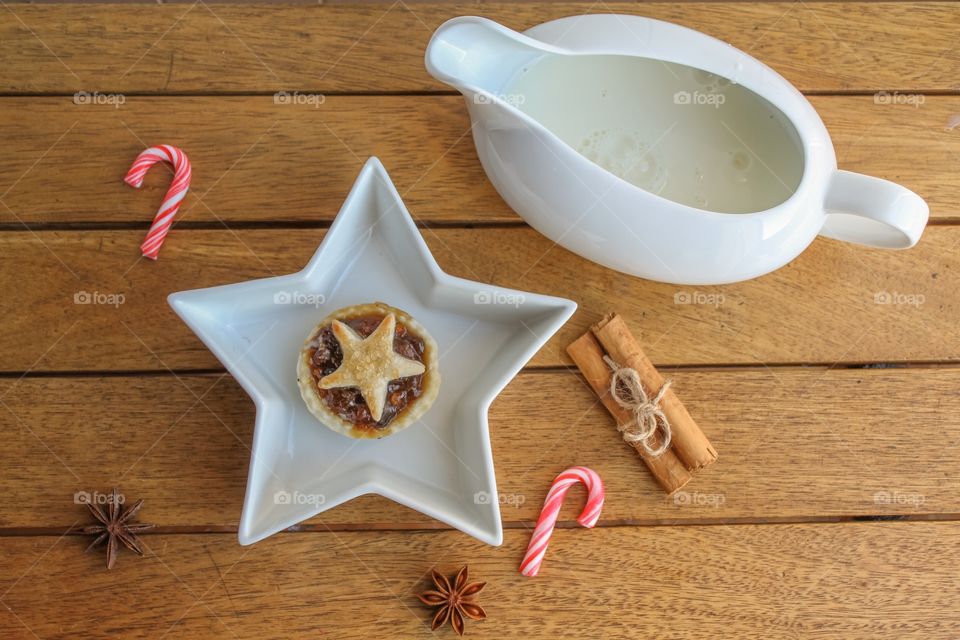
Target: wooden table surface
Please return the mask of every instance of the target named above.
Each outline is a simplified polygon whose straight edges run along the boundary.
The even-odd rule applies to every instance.
[[[468,637],[960,638],[960,341],[960,177],[960,5],[934,2],[807,2],[416,4],[253,5],[205,4],[4,4],[0,12],[0,424],[0,637],[7,638],[323,638],[430,638],[429,615],[415,597],[432,565],[450,573],[465,562],[487,586],[481,598],[490,618],[467,626]],[[666,19],[724,39],[769,64],[808,95],[833,135],[841,167],[899,181],[931,204],[931,223],[917,247],[905,252],[873,250],[820,239],[790,265],[757,280],[723,287],[680,288],[620,275],[572,255],[525,226],[492,189],[477,161],[462,100],[425,74],[421,55],[431,32],[449,16],[480,13],[518,29],[568,14],[615,11]],[[367,156],[381,157],[443,269],[456,275],[576,299],[580,310],[494,402],[489,418],[500,493],[516,499],[502,507],[505,543],[494,549],[381,497],[365,496],[248,548],[236,543],[255,411],[250,399],[164,302],[169,292],[292,272],[311,256]],[[676,500],[665,496],[617,434],[564,353],[564,346],[609,309],[623,314],[721,454]],[[539,578],[523,579],[516,571],[548,484],[557,472],[576,463],[592,466],[608,484],[607,503],[597,530],[574,526],[583,492],[572,493]],[[169,181],[169,171],[153,170],[138,193],[120,180],[140,149],[160,142],[182,146],[194,161],[194,185],[157,263],[138,258],[138,246]],[[144,538],[145,558],[122,551],[114,571],[71,530],[91,520],[74,493],[113,488],[146,502],[139,519],[159,525]],[[719,294],[722,304],[675,304],[677,292]],[[122,296],[122,304],[74,304],[83,293]],[[278,90],[320,97],[276,105]]]

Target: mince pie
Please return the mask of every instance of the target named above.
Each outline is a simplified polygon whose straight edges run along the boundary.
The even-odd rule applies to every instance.
[[[327,427],[354,438],[383,438],[412,424],[428,410],[436,398],[440,381],[437,365],[437,345],[422,325],[403,311],[378,302],[342,308],[323,319],[308,336],[300,353],[297,370],[299,389],[310,412]]]

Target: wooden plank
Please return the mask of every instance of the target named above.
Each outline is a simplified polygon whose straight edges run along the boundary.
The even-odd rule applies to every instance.
[[[121,181],[131,162],[144,147],[164,141],[184,148],[191,158],[194,179],[179,219],[186,221],[284,221],[329,222],[337,213],[366,158],[375,154],[382,159],[411,211],[423,222],[521,222],[489,184],[476,156],[463,100],[457,97],[329,97],[317,108],[306,105],[275,105],[272,96],[243,98],[131,98],[120,108],[78,107],[68,98],[0,99],[0,134],[16,147],[0,161],[0,191],[10,188],[0,209],[0,223],[102,221],[149,222],[170,183],[170,171],[152,170],[138,193]],[[89,150],[82,162],[77,159],[76,148]],[[3,117],[17,112],[29,114],[18,118]]]
[[[120,180],[141,148],[164,140],[188,151],[195,169],[192,187],[179,219],[190,222],[280,221],[327,222],[335,216],[364,159],[374,154],[383,159],[412,213],[423,223],[520,222],[487,181],[476,155],[463,102],[459,96],[327,96],[321,104],[277,105],[271,97],[156,98],[130,97],[121,105],[75,105],[71,98],[0,98],[0,134],[8,150],[0,159],[0,224],[100,222],[135,222],[146,226],[170,181],[169,171],[155,168],[137,193]],[[811,98],[832,133],[841,167],[897,181],[927,198],[935,220],[959,219],[960,184],[952,176],[960,154],[960,131],[947,129],[948,120],[960,111],[960,97],[929,96],[921,106],[877,104],[872,96],[815,96]]]
[[[625,317],[656,364],[725,364],[911,362],[956,360],[959,355],[956,326],[959,292],[951,275],[960,268],[960,227],[931,226],[917,247],[908,251],[873,250],[820,239],[790,265],[764,278],[722,287],[680,287],[646,281],[604,269],[557,247],[529,228],[425,229],[424,236],[442,268],[454,275],[516,288],[573,298],[581,305],[576,314],[530,362],[537,367],[568,364],[563,347],[608,311],[617,310]],[[156,264],[138,258],[141,231],[61,231],[0,233],[0,306],[7,328],[0,336],[1,368],[6,371],[150,370],[218,368],[218,362],[167,306],[165,298],[170,292],[293,272],[306,263],[324,234],[321,230],[172,231]]]
[[[443,88],[423,70],[422,53],[431,34],[444,20],[459,15],[480,13],[519,30],[561,16],[612,11],[594,3],[539,3],[428,4],[396,3],[379,5],[328,6],[112,5],[15,6],[0,14],[0,92],[19,93],[92,91],[119,92],[255,92],[302,89],[331,92],[434,91]],[[960,52],[954,46],[960,13],[952,2],[750,3],[617,3],[614,11],[662,19],[704,31],[754,55],[806,91],[902,89],[921,91],[955,90]]]
[[[541,576],[529,580],[516,571],[529,535],[526,531],[508,531],[502,548],[487,547],[459,533],[352,533],[281,535],[244,549],[229,535],[149,535],[145,540],[149,550],[144,560],[122,551],[115,570],[106,572],[101,554],[82,554],[85,542],[74,537],[6,538],[0,540],[0,588],[6,590],[0,610],[0,631],[6,637],[74,638],[155,637],[223,638],[299,637],[372,638],[429,638],[429,613],[415,595],[428,587],[427,573],[433,564],[449,574],[468,562],[471,576],[488,584],[479,597],[488,619],[467,625],[470,638],[639,638],[733,637],[744,638],[951,638],[960,633],[955,570],[960,558],[960,526],[956,523],[861,523],[857,524],[716,527],[575,529],[554,534]]]
[[[490,421],[503,519],[508,527],[535,521],[550,481],[562,470],[582,463],[602,475],[608,491],[601,524],[677,522],[788,521],[894,515],[920,518],[938,514],[960,514],[960,501],[952,471],[960,467],[960,368],[901,370],[833,370],[815,369],[668,371],[680,396],[720,452],[720,459],[673,497],[667,497],[654,483],[642,462],[620,440],[609,418],[580,377],[566,371],[521,374],[493,404]],[[0,383],[0,427],[6,439],[0,454],[5,500],[0,506],[0,528],[7,530],[64,529],[76,520],[87,520],[86,508],[73,502],[74,491],[107,492],[116,484],[131,499],[144,497],[143,519],[162,526],[236,531],[245,487],[254,415],[252,403],[229,376],[34,378]],[[431,528],[444,526],[381,497],[369,496],[343,505],[305,523],[304,528]],[[577,489],[562,519],[573,521],[582,499]]]

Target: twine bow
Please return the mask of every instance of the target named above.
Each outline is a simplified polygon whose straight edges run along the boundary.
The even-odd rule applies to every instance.
[[[644,388],[636,369],[621,366],[605,354],[604,359],[613,372],[610,384],[610,393],[619,406],[632,413],[632,419],[624,424],[618,424],[617,428],[625,441],[631,444],[639,443],[650,456],[657,457],[663,454],[670,446],[672,436],[670,423],[660,406],[660,402],[673,382],[669,380],[665,381],[655,396],[651,399]],[[658,428],[662,433],[660,446],[654,447]]]

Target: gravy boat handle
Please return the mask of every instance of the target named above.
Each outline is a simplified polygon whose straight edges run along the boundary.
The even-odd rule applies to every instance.
[[[912,247],[917,243],[928,220],[929,210],[927,203],[914,192],[898,184],[879,178],[838,169],[833,175],[826,193],[824,204],[827,219],[819,235],[873,247],[901,249]]]

